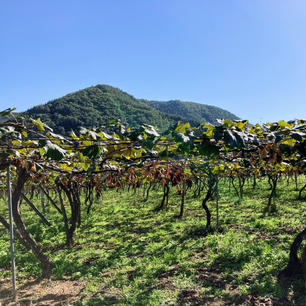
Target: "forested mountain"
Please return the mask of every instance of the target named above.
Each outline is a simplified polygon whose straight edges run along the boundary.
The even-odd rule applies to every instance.
[[[165,102],[155,101],[151,101],[143,100],[149,105],[158,110],[168,114],[177,115],[185,118],[188,120],[192,120],[198,122],[208,122],[216,125],[217,123],[216,119],[221,118],[234,120],[239,119],[237,116],[223,109],[214,106],[196,103],[194,102],[186,102],[178,100],[173,100]]]
[[[71,130],[78,131],[81,126],[91,128],[107,124],[108,120],[119,119],[130,126],[138,126],[144,123],[155,125],[161,130],[165,130],[171,125],[175,124],[178,120],[185,121],[191,121],[194,125],[204,120],[212,123],[216,123],[216,118],[238,119],[233,114],[215,107],[195,103],[176,101],[163,102],[149,101],[135,98],[119,89],[106,85],[96,85],[67,95],[49,102],[43,105],[36,106],[23,113],[24,116],[29,116],[33,118],[39,118],[56,132],[62,134],[67,134]]]

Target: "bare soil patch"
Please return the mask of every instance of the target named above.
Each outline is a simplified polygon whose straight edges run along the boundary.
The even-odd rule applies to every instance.
[[[32,279],[22,280],[20,284],[17,285],[17,297],[16,301],[13,301],[12,294],[12,287],[10,279],[0,280],[0,306],[26,306],[30,305],[45,306],[57,306],[70,305],[74,302],[80,299],[80,294],[85,287],[85,283],[80,281],[62,280],[38,280]]]

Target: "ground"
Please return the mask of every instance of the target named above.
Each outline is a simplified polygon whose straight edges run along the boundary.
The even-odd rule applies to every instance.
[[[80,294],[84,287],[84,283],[79,281],[61,280],[39,280],[35,279],[27,280],[22,280],[17,286],[17,298],[15,303],[12,299],[12,285],[10,279],[5,279],[0,282],[0,306],[26,306],[30,305],[47,306],[53,306],[72,305],[72,303],[80,299]]]
[[[287,265],[290,246],[296,234],[305,228],[306,212],[306,200],[297,200],[297,192],[293,183],[284,179],[279,183],[276,201],[276,211],[270,214],[263,214],[269,192],[267,181],[260,180],[257,187],[253,190],[251,182],[246,185],[243,199],[238,199],[226,180],[220,184],[219,215],[219,227],[216,231],[216,199],[212,199],[208,205],[212,212],[212,228],[210,232],[205,232],[205,214],[201,206],[201,198],[195,198],[190,190],[186,198],[186,209],[183,219],[176,218],[179,211],[180,198],[175,189],[171,189],[168,208],[158,213],[154,211],[162,196],[161,189],[152,191],[148,201],[144,201],[142,189],[136,192],[116,190],[105,192],[102,198],[95,203],[89,216],[83,210],[83,223],[76,233],[73,246],[69,247],[64,246],[65,239],[62,218],[51,206],[47,206],[46,216],[52,224],[49,228],[45,226],[26,205],[22,205],[22,214],[30,231],[54,262],[52,280],[38,280],[41,270],[38,262],[31,252],[27,252],[17,241],[16,246],[16,258],[18,289],[18,301],[11,302],[10,262],[8,233],[0,227],[0,302],[4,305],[18,306],[25,305],[58,305],[91,306],[97,305],[148,306],[176,305],[181,306],[228,306],[232,305],[255,306],[265,305],[282,306],[305,306],[305,281],[298,279],[279,280],[276,275]],[[300,177],[299,186],[303,185],[306,177]],[[0,210],[5,211],[6,205],[0,202]],[[40,200],[34,198],[38,207]]]
[[[39,280],[35,279],[27,280],[22,280],[20,284],[17,287],[17,300],[13,302],[11,279],[5,279],[0,282],[1,287],[0,292],[0,306],[26,306],[30,305],[45,306],[63,306],[74,305],[83,300],[91,300],[94,302],[90,305],[112,305],[112,300],[116,305],[116,297],[108,297],[105,301],[106,304],[100,304],[98,299],[94,303],[95,299],[94,296],[84,296],[83,292],[85,288],[85,282],[64,280]],[[252,306],[261,306],[265,305],[270,306],[274,305],[285,306],[295,305],[288,301],[289,300],[270,297],[262,298],[252,295],[241,297],[239,302],[239,292],[235,288],[231,288],[231,297],[228,301],[218,298],[208,298],[200,297],[196,290],[182,290],[179,296],[176,304],[182,306],[186,305],[203,306],[207,305],[211,306],[232,305],[232,297],[237,293],[237,303],[242,303],[239,305]],[[167,280],[167,275],[161,276],[160,281],[162,283],[170,289],[174,289],[173,284]],[[218,280],[218,274],[209,276],[212,277],[216,277],[215,282],[222,286],[226,285]]]

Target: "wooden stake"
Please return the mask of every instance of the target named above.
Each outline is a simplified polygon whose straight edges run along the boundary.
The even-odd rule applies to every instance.
[[[11,262],[12,281],[13,293],[13,298],[15,302],[16,300],[16,295],[17,297],[16,290],[16,280],[15,265],[15,261],[14,242],[13,221],[12,206],[12,198],[11,183],[10,166],[8,166],[7,171],[7,183],[8,203],[9,215],[10,235],[10,242]]]

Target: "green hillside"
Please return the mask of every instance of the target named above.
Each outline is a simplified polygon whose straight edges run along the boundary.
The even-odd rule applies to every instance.
[[[173,100],[166,102],[152,101],[148,101],[144,100],[147,104],[162,112],[169,114],[181,116],[187,118],[188,120],[192,120],[198,122],[208,122],[216,125],[217,123],[216,119],[220,118],[221,119],[229,119],[234,120],[239,119],[237,116],[223,109],[214,106],[202,104],[191,102],[185,102],[178,100]]]
[[[216,123],[216,118],[238,119],[233,114],[215,107],[194,103],[177,101],[161,102],[149,101],[135,98],[127,93],[113,87],[106,85],[97,85],[67,95],[49,102],[43,105],[36,106],[23,113],[23,115],[41,119],[58,133],[62,134],[66,134],[73,130],[78,131],[81,126],[89,128],[106,125],[109,120],[115,119],[119,119],[130,126],[138,126],[144,123],[158,126],[159,130],[165,130],[179,120],[184,121],[190,121],[193,125],[203,121]]]
[[[44,105],[39,105],[28,110],[23,114],[36,118],[40,118],[44,122],[54,129],[54,131],[63,134],[68,133],[71,129],[78,130],[81,126],[88,127],[96,127],[107,124],[108,121],[114,119],[121,119],[123,123],[133,126],[137,126],[146,123],[156,125],[163,130],[167,128],[172,124],[181,119],[179,116],[170,116],[153,108],[143,101],[136,99],[132,96],[116,88],[105,85],[97,85],[67,95],[49,102]]]

